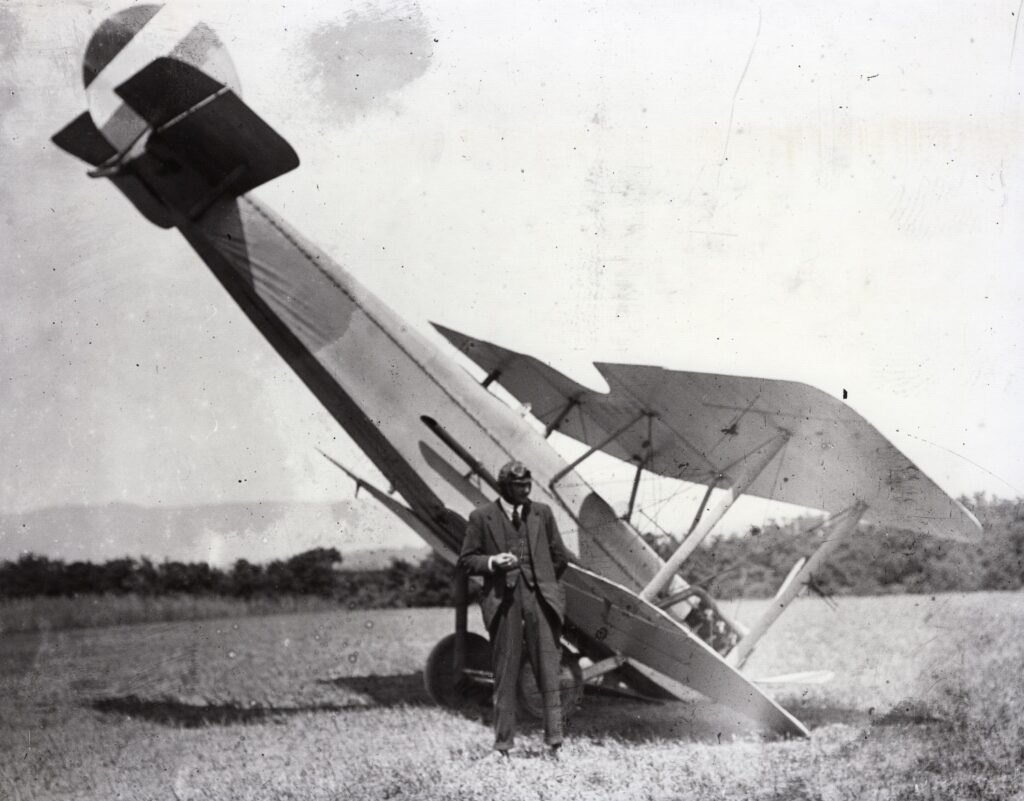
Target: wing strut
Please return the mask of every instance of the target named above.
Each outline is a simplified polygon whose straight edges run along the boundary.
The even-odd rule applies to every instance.
[[[638,595],[651,602],[667,587],[685,560],[705,538],[735,502],[758,477],[788,442],[790,435],[785,430],[780,432],[756,449],[737,464],[743,471],[734,479],[726,494],[686,536],[672,555],[648,584]]]
[[[629,500],[626,512],[622,515],[622,519],[627,522],[631,522],[631,519],[634,508],[640,481],[643,471],[647,463],[647,454],[638,462],[636,472],[633,481]]]
[[[628,430],[645,417],[651,416],[647,411],[642,411],[598,444],[592,447],[586,452],[556,474],[550,481],[550,486],[553,490],[557,483],[580,464],[595,453],[603,449],[612,442],[621,436]]]
[[[690,536],[700,522],[707,507],[708,502],[713,491],[724,477],[720,474],[712,479],[708,484],[707,488],[700,504],[696,512],[693,520],[687,532],[686,538]]]
[[[649,411],[642,411],[598,444],[592,447],[586,452],[553,476],[549,483],[549,487],[554,495],[566,510],[572,509],[561,497],[556,486],[559,481],[571,472],[584,461],[594,454],[600,451],[646,417],[651,419],[652,415]],[[571,409],[571,405],[565,409]]]
[[[727,662],[736,667],[741,667],[749,656],[757,642],[799,593],[809,582],[812,575],[837,546],[851,533],[855,531],[868,506],[863,501],[857,501],[854,505],[834,516],[829,522],[835,529],[803,564],[794,577],[788,578],[761,618],[743,637],[727,657]]]
[[[644,455],[638,461],[637,468],[632,485],[630,497],[627,509],[622,518],[625,522],[630,523],[635,504],[641,478],[643,471],[651,458],[653,447],[653,416],[648,415],[647,420],[647,437],[644,443]]]
[[[488,373],[488,374],[481,383],[482,387],[486,388],[501,376],[502,372],[500,369],[495,369]]]

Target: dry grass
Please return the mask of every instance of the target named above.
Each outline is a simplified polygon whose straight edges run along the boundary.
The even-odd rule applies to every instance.
[[[63,629],[104,627],[131,624],[238,617],[256,615],[321,611],[338,608],[337,601],[311,596],[279,596],[247,600],[216,596],[176,595],[146,596],[137,594],[109,595],[89,595],[77,597],[39,597],[0,600],[0,633],[46,632]]]
[[[492,737],[480,710],[463,716],[432,706],[422,690],[420,670],[431,645],[452,627],[450,610],[355,611],[7,635],[0,642],[0,799],[272,799],[417,798],[828,799],[1024,798],[1024,690],[1019,679],[1024,656],[1024,594],[959,595],[842,599],[835,613],[816,600],[802,600],[782,618],[750,662],[752,675],[808,668],[835,669],[837,680],[821,687],[780,687],[779,698],[814,728],[810,741],[771,742],[745,734],[729,716],[700,704],[651,705],[591,697],[573,720],[562,761],[542,760],[540,731],[528,728],[510,765],[482,762]],[[757,604],[747,603],[737,611],[749,620]]]

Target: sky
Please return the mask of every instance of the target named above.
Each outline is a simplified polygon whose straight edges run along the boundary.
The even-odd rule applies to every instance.
[[[1021,2],[753,2],[535,3],[181,3],[173,5],[217,29],[234,59],[246,102],[294,146],[303,165],[255,192],[429,337],[431,321],[537,356],[587,384],[602,386],[593,361],[655,364],[670,368],[802,381],[842,396],[951,494],[1024,495],[1024,364],[1019,310],[1024,292],[1023,36],[1017,37]],[[321,448],[372,477],[373,469],[248,322],[177,233],[149,225],[112,186],[85,176],[85,165],[57,149],[48,138],[85,108],[80,62],[91,31],[124,3],[6,3],[0,6],[0,355],[0,514],[71,504],[175,506],[230,502],[351,500],[351,486],[316,451]],[[594,477],[618,501],[628,495],[628,475],[597,459]],[[758,500],[753,517],[785,513]],[[516,306],[526,289],[531,313]]]

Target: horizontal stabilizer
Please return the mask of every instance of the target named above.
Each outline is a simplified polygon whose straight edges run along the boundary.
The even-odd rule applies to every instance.
[[[95,125],[89,112],[85,111],[52,137],[52,141],[60,148],[94,167],[101,164],[115,155],[116,151]]]
[[[195,219],[220,197],[240,195],[298,166],[300,160],[290,145],[229,89],[190,110],[150,136],[145,159],[140,159],[137,168],[165,202],[191,219]],[[166,169],[176,164],[181,170]]]
[[[154,128],[159,127],[225,88],[222,84],[195,67],[170,57],[161,57],[155,59],[148,65],[116,88],[116,92],[128,105]]]

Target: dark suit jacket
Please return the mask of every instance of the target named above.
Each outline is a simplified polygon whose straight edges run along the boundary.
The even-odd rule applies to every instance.
[[[490,628],[506,592],[505,572],[500,570],[492,571],[488,568],[489,557],[510,551],[507,537],[515,531],[502,506],[495,500],[479,507],[470,514],[458,564],[470,574],[484,576],[484,582],[481,597],[481,607],[486,624]],[[557,615],[560,621],[564,618],[565,598],[559,579],[569,563],[569,559],[550,508],[543,503],[529,502],[523,508],[523,519],[537,587],[544,600]]]

